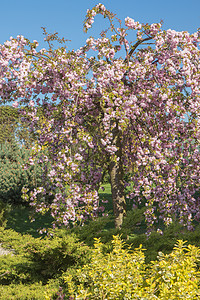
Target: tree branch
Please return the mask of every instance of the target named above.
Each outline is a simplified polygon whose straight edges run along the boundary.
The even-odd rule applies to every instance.
[[[133,53],[139,45],[143,43],[145,41],[151,40],[152,38],[153,37],[148,37],[142,40],[138,40],[135,44],[136,45],[132,46],[130,52],[129,50],[128,58],[125,58],[124,63],[127,63],[128,62],[130,57],[131,57]]]

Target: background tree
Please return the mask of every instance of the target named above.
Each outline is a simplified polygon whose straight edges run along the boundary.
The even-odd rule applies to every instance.
[[[19,117],[19,114],[17,109],[11,106],[0,106],[0,143],[1,145],[6,142],[10,142],[15,139],[15,132],[16,130]]]
[[[28,168],[24,169],[25,166],[28,162],[29,158],[31,155],[31,147],[37,143],[36,134],[38,133],[30,133],[26,123],[21,120],[20,110],[11,106],[4,105],[0,107],[0,178],[0,199],[5,202],[17,204],[21,203],[25,203],[22,197],[22,189],[24,185],[27,188],[32,189],[38,185],[41,185],[41,168],[37,166],[37,164],[32,165]],[[28,111],[28,108],[25,108],[25,111]]]
[[[34,133],[30,134],[29,129],[26,123],[21,120],[22,117],[20,112],[18,108],[15,108],[9,105],[3,105],[1,106],[0,107],[0,143],[1,145],[6,142],[11,142],[16,141],[20,144],[25,146],[25,147],[30,149],[33,145],[35,141]]]
[[[13,138],[10,142],[4,142],[0,150],[0,200],[7,203],[18,204],[27,204],[22,197],[22,188],[25,187],[29,189],[33,189],[37,187],[37,185],[41,186],[41,177],[42,171],[41,167],[36,164],[32,165],[28,168],[24,168],[28,162],[32,151],[28,149],[24,146],[20,146]]]
[[[31,193],[31,204],[40,210],[41,206],[50,210],[59,224],[82,222],[89,217],[97,215],[99,209],[98,188],[102,181],[105,168],[109,171],[116,227],[121,227],[126,209],[126,197],[132,199],[134,208],[146,199],[146,221],[151,229],[159,213],[166,225],[172,222],[172,216],[176,217],[190,228],[192,219],[199,219],[199,199],[194,197],[195,192],[199,190],[200,169],[199,144],[200,73],[199,60],[200,56],[199,43],[199,32],[192,34],[161,29],[161,24],[141,24],[128,17],[124,20],[126,26],[101,4],[97,4],[93,9],[88,10],[84,27],[86,32],[90,27],[96,14],[101,14],[109,20],[111,33],[104,31],[98,39],[88,38],[85,45],[76,51],[68,51],[63,47],[54,50],[50,41],[56,39],[56,35],[45,37],[50,46],[48,50],[44,49],[37,51],[37,41],[31,43],[22,36],[10,40],[0,47],[1,58],[0,63],[1,69],[2,99],[15,99],[14,106],[21,103],[30,105],[30,111],[23,112],[32,132],[40,131],[34,152],[41,154],[40,163],[49,162],[51,166],[51,171],[44,170],[45,181],[43,185]],[[36,104],[42,106],[45,122],[41,122],[37,112]],[[54,194],[54,199],[50,204],[44,197],[50,193]],[[48,150],[48,155],[42,152],[46,146]],[[123,176],[132,171],[129,178]],[[89,55],[91,50],[95,51],[93,56]],[[129,192],[125,193],[125,187],[129,187]],[[131,41],[127,39],[130,31]],[[46,95],[42,101],[41,95]],[[59,107],[54,105],[59,102]],[[54,117],[57,112],[59,117]]]

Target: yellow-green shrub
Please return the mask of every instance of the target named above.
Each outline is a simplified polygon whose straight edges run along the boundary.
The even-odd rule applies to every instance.
[[[198,261],[200,256],[200,249],[192,245],[186,246],[184,241],[179,240],[175,246],[171,254],[165,255],[159,253],[157,261],[152,262],[150,271],[149,276],[147,280],[148,284],[155,287],[155,294],[159,296],[159,299],[168,299],[172,300],[179,299],[200,299],[200,272],[197,271],[196,261]]]
[[[102,250],[103,244],[97,238],[90,263],[77,270],[76,276],[66,275],[64,278],[67,288],[66,299],[79,299],[141,299],[145,300],[154,299],[164,300],[183,299],[199,299],[200,295],[199,282],[200,277],[196,266],[196,262],[199,258],[200,250],[194,246],[190,245],[186,247],[184,242],[179,241],[170,255],[165,255],[160,253],[157,261],[151,262],[151,265],[145,265],[145,259],[144,252],[141,246],[133,251],[123,249],[124,244],[118,236],[114,236],[113,241],[113,249],[111,253],[104,255]]]
[[[3,300],[28,300],[32,299],[39,300],[52,299],[56,299],[59,291],[59,286],[51,282],[51,284],[43,285],[39,282],[40,283],[28,284],[21,284],[21,283],[17,285],[13,284],[7,285],[0,285],[0,299]],[[46,293],[48,293],[48,297],[46,297]]]
[[[151,291],[146,289],[144,284],[145,268],[145,257],[141,247],[132,252],[123,249],[124,242],[117,236],[113,236],[113,251],[108,254],[103,254],[102,249],[103,245],[98,238],[96,240],[90,264],[86,265],[81,269],[77,270],[77,276],[75,284],[71,275],[65,276],[65,282],[67,283],[70,296],[74,296],[77,299],[141,299],[146,296],[145,300],[151,293]]]
[[[90,256],[90,249],[76,238],[75,234],[66,234],[66,231],[61,229],[55,230],[53,236],[47,236],[43,238],[34,238],[30,235],[22,235],[10,229],[0,228],[0,242],[5,249],[14,249],[14,255],[11,254],[7,255],[0,255],[0,284],[7,285],[13,283],[18,284],[20,283],[27,284],[40,281],[45,285],[48,280],[57,278],[64,272],[71,268],[76,268],[88,263]]]

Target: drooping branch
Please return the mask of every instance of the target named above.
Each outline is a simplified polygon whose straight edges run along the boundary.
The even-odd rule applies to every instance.
[[[129,60],[132,55],[139,45],[146,41],[150,40],[153,38],[151,37],[147,37],[147,38],[140,40],[139,40],[135,43],[136,44],[132,46],[130,52],[129,50],[128,58],[127,56],[124,60],[124,64],[125,63],[129,62]]]

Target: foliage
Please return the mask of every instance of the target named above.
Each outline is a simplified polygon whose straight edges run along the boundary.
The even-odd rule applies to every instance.
[[[67,275],[65,279],[68,286],[70,296],[75,296],[75,298],[90,299],[132,299],[137,298],[139,290],[141,291],[140,296],[144,296],[142,291],[143,279],[143,275],[145,268],[144,259],[144,255],[142,251],[142,248],[136,249],[134,253],[130,254],[125,250],[123,248],[123,243],[118,237],[114,237],[113,244],[113,251],[109,254],[106,255],[102,253],[102,245],[99,240],[96,240],[91,261],[88,265],[77,271],[77,278],[79,282],[77,288],[73,285],[72,278]]]
[[[110,299],[157,299],[169,299],[170,292],[170,299],[182,299],[183,297],[191,299],[198,299],[200,293],[199,288],[200,277],[197,269],[200,249],[191,245],[185,246],[186,242],[177,241],[181,235],[185,238],[190,238],[189,242],[199,244],[200,228],[195,232],[188,232],[178,224],[169,226],[161,237],[158,233],[154,233],[148,238],[143,234],[128,235],[123,233],[125,244],[119,236],[111,237],[112,234],[117,234],[117,229],[103,230],[108,224],[105,219],[91,222],[91,232],[85,224],[82,228],[87,227],[82,236],[84,240],[87,231],[91,237],[102,236],[105,242],[100,244],[100,239],[95,239],[94,248],[90,242],[90,248],[79,242],[75,235],[64,229],[52,230],[53,236],[45,236],[45,238],[36,238],[26,234],[22,235],[12,230],[0,229],[0,242],[4,248],[10,250],[12,254],[0,256],[0,291],[2,299],[6,299],[6,295],[9,295],[9,299],[45,299],[69,299],[70,295],[73,299],[86,299],[87,294],[89,299]],[[148,249],[143,251],[141,243]],[[78,236],[81,236],[80,230]]]
[[[106,255],[102,253],[102,244],[98,238],[95,242],[95,247],[93,251],[92,258],[90,263],[77,270],[77,275],[75,279],[70,275],[65,276],[65,281],[69,296],[73,299],[151,299],[157,299],[161,300],[168,299],[181,299],[185,298],[192,299],[197,299],[200,294],[200,289],[199,284],[200,274],[197,270],[196,266],[196,262],[199,258],[200,250],[194,246],[189,245],[186,247],[184,241],[178,241],[171,254],[167,255],[160,253],[158,257],[158,261],[152,261],[149,267],[145,267],[145,261],[144,250],[141,246],[132,252],[123,248],[124,242],[117,236],[113,236],[113,251]]]
[[[35,238],[29,234],[21,234],[12,229],[6,229],[2,227],[0,227],[0,241],[5,249],[14,249],[15,253],[21,255],[25,254],[24,253],[24,249],[25,245],[29,242],[34,242],[35,240]]]
[[[59,291],[59,285],[56,285],[55,281],[51,281],[50,284],[42,285],[42,283],[26,284],[20,284],[14,285],[16,284],[4,285],[0,285],[0,290],[1,300],[5,300],[9,299],[10,300],[14,300],[18,299],[23,300],[38,299],[36,300],[52,299],[56,299]],[[47,299],[45,295],[48,293],[48,297]]]
[[[46,230],[50,229],[52,226],[53,219],[49,213],[45,214],[36,214],[34,210],[32,209],[27,205],[21,204],[23,205],[11,205],[8,217],[7,218],[7,224],[6,228],[13,229],[18,232],[22,234],[29,234],[33,236],[34,237],[41,237],[41,230],[46,227]],[[33,223],[33,219],[34,217],[34,221]]]
[[[96,217],[104,209],[99,204],[99,188],[102,183],[104,175],[109,172],[116,227],[121,228],[126,209],[125,196],[130,199],[134,208],[139,206],[142,201],[146,199],[145,217],[150,231],[159,215],[167,226],[172,222],[172,216],[191,229],[193,217],[198,221],[200,217],[199,208],[199,197],[194,197],[200,186],[199,117],[200,106],[199,71],[200,52],[199,47],[200,36],[198,31],[192,34],[162,29],[162,23],[142,24],[127,16],[124,23],[100,3],[87,11],[84,27],[85,33],[91,27],[95,16],[99,14],[109,20],[111,33],[106,29],[98,39],[88,38],[85,45],[76,51],[67,51],[64,46],[54,50],[51,42],[55,40],[62,42],[56,35],[49,35],[44,31],[50,49],[39,50],[37,41],[31,42],[20,35],[0,45],[1,58],[0,63],[2,88],[0,94],[2,101],[13,100],[15,108],[20,104],[30,108],[22,113],[31,131],[39,133],[35,153],[29,163],[35,160],[43,166],[45,181],[30,194],[31,205],[42,212],[50,210],[57,223],[66,225],[83,224],[87,219]],[[51,170],[45,167],[47,162],[52,166]],[[42,116],[37,115],[42,106]],[[47,154],[41,151],[48,149]],[[38,153],[42,154],[38,161]]]
[[[73,234],[70,235],[60,229],[59,231],[55,231],[53,236],[45,237],[44,239],[38,238],[34,238],[30,235],[26,234],[22,235],[12,230],[7,230],[0,227],[0,242],[5,249],[10,250],[10,254],[0,256],[0,291],[1,299],[57,299],[57,295],[59,292],[59,287],[62,283],[61,272],[68,272],[73,274],[73,269],[81,266],[89,262],[90,258],[90,249],[81,242],[80,243]]]
[[[12,203],[16,204],[23,203],[22,194],[22,188],[25,186],[32,189],[38,185],[36,184],[41,184],[41,168],[35,164],[26,169],[24,168],[26,163],[28,163],[30,155],[31,155],[31,151],[22,146],[21,148],[17,142],[14,141],[10,142],[5,142],[2,146],[0,150],[0,199],[7,203]]]
[[[88,245],[91,247],[94,245],[94,238],[100,238],[104,246],[103,247],[105,253],[111,251],[112,247],[112,239],[113,235],[120,234],[122,239],[130,246],[132,250],[139,247],[141,243],[145,249],[145,263],[149,264],[151,260],[156,260],[157,256],[159,252],[163,252],[165,254],[169,254],[173,249],[176,243],[177,239],[182,240],[187,240],[191,244],[196,246],[200,248],[200,226],[196,224],[193,231],[190,231],[182,225],[176,221],[171,224],[167,227],[162,225],[162,232],[156,228],[149,237],[146,233],[146,227],[144,217],[144,209],[136,209],[138,210],[128,211],[123,224],[121,230],[114,228],[114,224],[112,216],[98,218],[94,221],[90,221],[82,227],[76,227],[70,230],[76,234],[80,241],[84,241]]]
[[[32,145],[33,145],[35,140],[34,138],[34,134],[30,134],[29,129],[26,124],[22,119],[21,113],[19,109],[11,106],[6,105],[2,105],[1,107],[0,105],[0,144],[1,148],[2,146],[5,142],[11,142],[16,141],[25,146],[25,147],[30,149]],[[23,109],[27,110],[29,109],[25,108]]]
[[[56,276],[61,275],[62,272],[70,268],[78,265],[82,265],[88,262],[90,257],[90,253],[89,248],[82,243],[81,244],[73,234],[69,235],[64,231],[60,230],[53,233],[53,237],[51,238],[37,239],[32,242],[28,243],[25,248],[28,257],[34,264],[34,271],[39,272],[43,275],[43,280]]]
[[[0,227],[5,227],[7,223],[7,219],[10,211],[11,209],[10,205],[7,205],[9,204],[2,202],[0,199]]]
[[[92,221],[92,220],[82,226],[77,226],[71,229],[71,232],[76,234],[80,240],[85,242],[87,245],[92,246],[94,245],[94,238],[100,238],[103,244],[108,244],[108,248],[110,248],[110,243],[112,239],[113,235],[116,235],[120,233],[123,239],[130,239],[131,242],[134,238],[138,241],[141,239],[146,241],[146,235],[141,234],[146,232],[146,227],[143,228],[143,223],[141,227],[142,221],[144,224],[144,216],[143,214],[144,210],[135,210],[133,211],[128,211],[127,215],[124,220],[121,230],[114,227],[114,219],[113,215],[103,216],[105,217],[100,217]]]
[[[164,255],[160,252],[158,256],[158,261],[152,263],[150,271],[149,276],[148,284],[153,285],[155,289],[156,293],[160,299],[181,299],[185,298],[194,299],[198,299],[200,295],[200,287],[199,283],[200,277],[200,272],[197,272],[196,262],[199,261],[200,255],[200,249],[194,246],[190,245],[186,246],[184,241],[179,240],[175,246],[173,252],[168,255]]]
[[[15,139],[15,132],[17,127],[17,123],[19,118],[19,114],[17,109],[11,106],[0,106],[0,144],[2,147],[2,144],[6,142],[10,142]]]
[[[55,231],[53,236],[47,237],[47,235],[44,239],[38,238],[34,238],[29,235],[22,235],[12,230],[7,230],[1,229],[0,234],[0,241],[5,249],[13,249],[15,255],[10,254],[6,256],[0,256],[0,267],[1,271],[0,278],[0,284],[21,283],[32,283],[36,281],[38,282],[47,283],[49,279],[61,276],[62,272],[74,267],[81,266],[89,261],[90,257],[90,252],[89,248],[77,240],[76,236],[67,234],[61,230]]]
[[[35,272],[31,263],[25,257],[24,259],[24,255],[15,255],[11,250],[11,254],[1,255],[0,258],[0,267],[1,271],[0,276],[0,284],[3,285],[7,285],[13,283],[13,284],[26,283],[30,283],[36,281],[40,281],[40,276],[38,276]]]
[[[186,240],[191,244],[200,248],[200,226],[195,225],[194,231],[189,231],[177,222],[175,222],[167,227],[162,226],[162,235],[156,227],[150,236],[146,236],[146,228],[144,220],[143,209],[138,209],[136,210],[128,211],[121,230],[114,228],[114,220],[111,213],[107,216],[98,218],[92,221],[87,222],[84,226],[77,226],[73,228],[64,230],[62,228],[63,234],[75,234],[81,242],[83,242],[92,248],[94,244],[94,238],[100,238],[104,245],[105,252],[109,252],[112,248],[111,244],[112,236],[120,233],[124,241],[131,246],[131,249],[138,248],[141,243],[146,250],[145,253],[145,262],[148,263],[152,260],[156,260],[159,250],[168,255],[172,250],[178,238],[179,239]],[[30,222],[29,218],[30,212],[30,208],[22,206],[18,207],[12,207],[8,217],[7,228],[11,228],[23,234],[27,233],[33,237],[37,237],[41,236],[38,231],[44,227],[50,229],[52,220],[49,215],[45,215],[36,217],[35,222]],[[9,233],[11,241],[16,238]],[[7,239],[9,239],[8,235]]]

